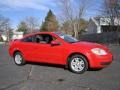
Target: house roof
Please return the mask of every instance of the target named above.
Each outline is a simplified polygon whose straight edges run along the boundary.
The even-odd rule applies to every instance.
[[[93,21],[97,26],[100,25],[109,25],[111,21],[109,17],[103,17],[97,16],[99,17],[93,17],[91,18]],[[114,24],[116,25],[120,25],[120,19],[116,18],[115,17]]]
[[[94,17],[92,17],[91,19],[98,27],[99,25],[99,19]]]

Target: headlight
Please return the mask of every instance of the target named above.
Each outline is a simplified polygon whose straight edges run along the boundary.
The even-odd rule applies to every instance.
[[[100,48],[94,48],[90,50],[93,51],[91,52],[97,55],[106,55],[108,53],[106,51]]]

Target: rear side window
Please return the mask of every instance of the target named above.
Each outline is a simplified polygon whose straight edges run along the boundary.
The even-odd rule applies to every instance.
[[[30,36],[28,37],[27,37],[21,40],[23,42],[34,42],[34,40],[35,36]]]

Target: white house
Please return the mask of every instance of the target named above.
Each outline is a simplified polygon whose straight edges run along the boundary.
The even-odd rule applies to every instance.
[[[8,40],[10,39],[8,38],[13,39],[21,39],[23,36],[23,32],[19,32],[15,30],[10,31],[12,32],[12,36],[10,38],[9,34],[10,34],[8,31],[4,31],[0,32],[0,37],[2,40],[4,42]]]
[[[12,39],[21,39],[23,36],[23,32],[13,31],[13,34]]]
[[[100,33],[110,31],[112,30],[109,30],[109,27],[111,26],[109,26],[111,22],[110,18],[102,17],[92,17],[89,21],[89,22],[88,26],[86,30],[86,34]],[[115,29],[114,30],[117,28],[115,27],[119,25],[120,25],[120,19],[116,18],[115,17],[114,24],[114,25],[116,25],[111,27]]]

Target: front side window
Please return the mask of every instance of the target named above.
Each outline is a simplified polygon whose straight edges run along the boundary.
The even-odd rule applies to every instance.
[[[47,34],[37,34],[35,37],[35,42],[38,43],[46,44],[50,44],[53,39],[54,39],[51,35]]]

